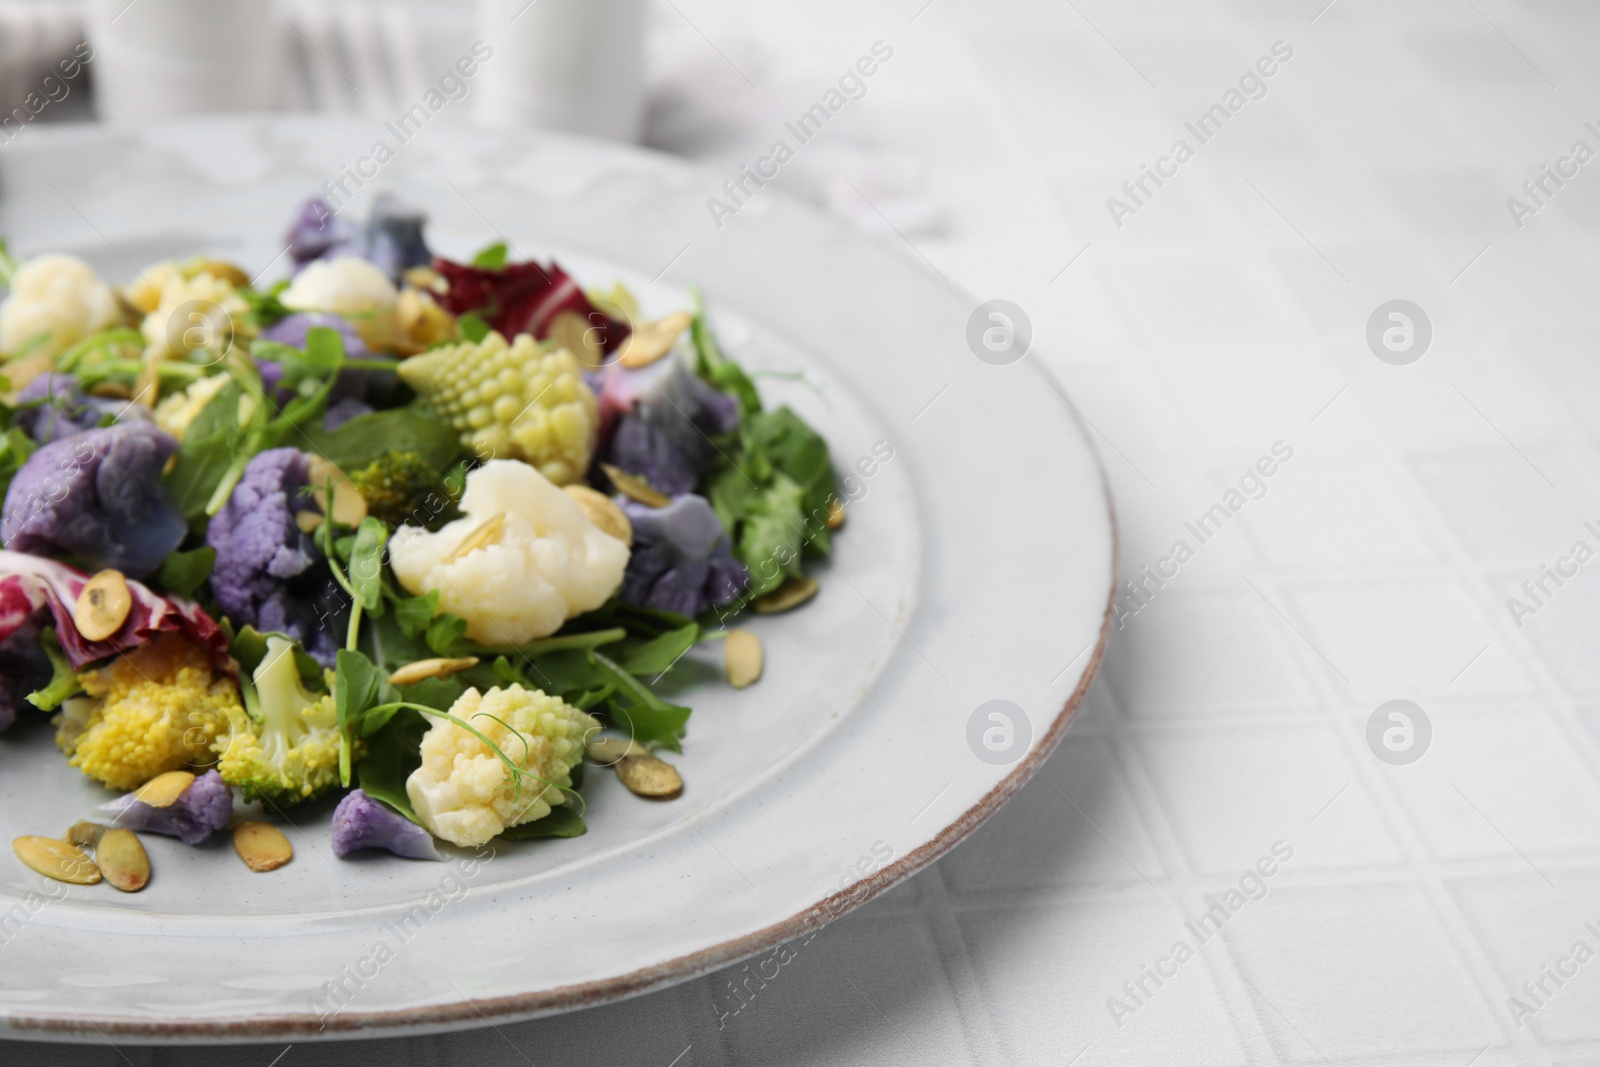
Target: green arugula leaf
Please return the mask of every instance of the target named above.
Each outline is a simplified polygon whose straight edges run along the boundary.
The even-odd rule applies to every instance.
[[[429,624],[425,632],[424,640],[428,647],[438,656],[445,657],[456,655],[466,638],[468,623],[460,617],[447,613],[436,616]]]
[[[472,266],[489,270],[501,270],[506,266],[509,250],[506,242],[502,241],[487,246],[474,255],[470,262]]]
[[[305,353],[307,366],[313,372],[319,374],[328,374],[341,368],[345,359],[345,349],[342,335],[335,329],[325,326],[314,326],[307,331]]]
[[[216,560],[216,550],[207,546],[189,551],[175,551],[169,554],[162,563],[154,578],[155,583],[169,594],[192,598],[210,576]]]
[[[367,739],[367,754],[359,766],[359,785],[368,795],[415,823],[421,824],[410,803],[406,790],[406,780],[421,763],[420,742],[429,725],[423,715],[409,708],[401,708],[386,725]]]
[[[440,711],[448,711],[465,691],[466,685],[456,676],[426,679],[411,685],[396,687],[400,695],[398,699],[427,706]]]
[[[468,311],[457,317],[456,324],[458,333],[466,340],[474,344],[481,343],[491,331],[490,327],[478,312]]]
[[[352,738],[358,734],[365,735],[365,719],[368,710],[376,703],[381,679],[373,662],[360,652],[341,648],[336,655],[336,670],[334,690],[338,728],[340,735],[340,781],[342,786],[350,785]]]
[[[631,737],[644,744],[657,744],[681,753],[681,741],[691,709],[664,701],[644,684],[603,653],[593,652],[589,654],[597,666],[610,676],[608,680],[616,685],[616,692],[607,700],[606,709],[613,721]]]
[[[742,417],[760,412],[762,407],[759,394],[752,380],[738,364],[724,356],[707,320],[703,296],[697,286],[691,289],[694,302],[695,312],[691,327],[691,339],[696,351],[696,370],[699,375],[717,388],[734,396],[739,401]]]
[[[700,626],[691,620],[680,628],[667,631],[651,639],[643,640],[631,638],[620,643],[611,651],[619,667],[634,675],[661,675],[671,669],[700,638]]]
[[[553,806],[549,814],[536,820],[508,828],[499,837],[510,840],[519,840],[549,838],[573,838],[586,834],[586,825],[582,816],[572,807],[565,805]]]
[[[396,620],[401,630],[406,636],[415,638],[423,636],[438,609],[439,594],[436,588],[421,596],[399,598],[394,602]]]
[[[238,413],[243,392],[237,381],[230,381],[200,411],[191,423],[177,452],[172,470],[166,477],[166,484],[181,512],[203,531],[205,523],[205,508],[213,493],[235,458],[235,444],[239,437]]]
[[[345,472],[360,471],[395,447],[396,442],[405,442],[406,450],[415,452],[431,467],[442,472],[456,461],[461,451],[459,436],[454,429],[413,409],[399,408],[356,416],[330,432],[321,430],[319,425],[304,429],[296,439],[287,442],[303,450],[321,454]]]
[[[31,456],[36,449],[35,443],[19,429],[12,426],[0,435],[0,499],[2,499],[15,475]],[[12,413],[8,408],[7,413],[8,419]]]
[[[384,609],[384,551],[389,529],[381,520],[367,515],[359,524],[349,556],[349,576],[363,610],[375,617],[380,616]]]

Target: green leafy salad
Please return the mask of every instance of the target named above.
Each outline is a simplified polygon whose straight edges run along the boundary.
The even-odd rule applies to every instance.
[[[474,848],[492,840],[582,835],[585,767],[605,767],[638,797],[673,798],[685,785],[665,754],[681,752],[692,711],[667,695],[691,650],[711,642],[735,688],[759,680],[764,650],[753,632],[730,624],[742,611],[789,611],[818,591],[802,568],[827,554],[845,516],[826,442],[790,408],[766,409],[750,376],[720,349],[701,306],[646,320],[625,286],[586,291],[553,262],[514,262],[500,243],[462,264],[430,253],[421,214],[383,195],[360,224],[341,218],[321,199],[305,203],[287,233],[290,277],[263,287],[234,265],[205,257],[150,265],[127,287],[109,285],[76,257],[46,253],[19,262],[0,245],[0,493],[0,730],[48,718],[66,763],[116,793],[64,835],[17,838],[17,857],[46,876],[137,890],[149,879],[148,858],[127,831],[169,834],[195,845],[230,827],[239,856],[255,871],[282,866],[293,853],[278,824],[330,815],[336,855],[377,848],[414,859],[439,858],[438,842]]]

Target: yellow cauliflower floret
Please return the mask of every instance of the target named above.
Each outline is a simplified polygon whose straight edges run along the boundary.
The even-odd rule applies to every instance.
[[[167,634],[136,649],[105,667],[84,673],[79,679],[91,703],[86,718],[63,715],[58,741],[74,767],[113,788],[131,791],[158,774],[188,766],[209,764],[209,750],[219,734],[226,734],[230,714],[242,710],[234,680],[215,672],[203,651],[180,636]]]
[[[493,460],[469,473],[459,507],[466,517],[443,525],[435,534],[411,525],[401,527],[390,541],[390,564],[402,587],[416,596],[437,589],[440,610],[463,617],[473,640],[492,647],[512,647],[554,633],[567,619],[602,606],[619,587],[629,558],[629,546],[592,524],[574,498],[551,483],[532,466],[513,460]]]
[[[498,332],[492,332],[481,342],[443,346],[403,361],[398,375],[421,396],[433,414],[459,432],[463,446],[481,459],[516,459],[534,465],[549,480],[560,486],[578,481],[588,469],[598,428],[598,403],[582,376],[582,363],[566,349],[545,352],[531,336],[520,333],[510,345]]]
[[[200,412],[230,381],[228,374],[215,374],[196,380],[180,393],[175,393],[161,399],[154,410],[153,417],[158,427],[181,441]]]
[[[583,757],[585,739],[600,727],[590,715],[541,691],[513,685],[506,689],[492,688],[485,694],[469,688],[451,707],[450,714],[488,737],[520,770],[520,788],[504,762],[480,739],[450,720],[436,719],[421,742],[421,764],[407,779],[407,795],[420,821],[435,835],[458,846],[471,847],[488,841],[508,828],[541,818],[563,801],[562,789],[571,787],[570,771]]]
[[[86,262],[70,255],[54,254],[31,258],[15,272],[8,297],[0,305],[0,351],[14,352],[43,334],[48,337],[35,352],[55,356],[85,337],[123,321],[115,295]]]
[[[249,306],[229,281],[204,269],[189,275],[178,265],[162,264],[147,270],[148,277],[128,291],[129,299],[137,306],[147,305],[158,282],[160,287],[153,307],[146,313],[140,328],[146,343],[146,355],[152,357],[184,357],[201,348],[220,357],[236,333],[243,331]]]

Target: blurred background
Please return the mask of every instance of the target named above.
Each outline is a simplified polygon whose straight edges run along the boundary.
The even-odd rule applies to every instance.
[[[19,122],[142,121],[203,112],[286,111],[367,116],[379,123],[393,121],[433,93],[475,41],[488,41],[498,60],[444,88],[440,122],[551,128],[640,143],[734,172],[770,149],[774,130],[815,103],[816,78],[776,60],[795,10],[767,12],[751,28],[736,4],[697,4],[692,16],[666,0],[263,0],[0,0],[0,114]],[[781,174],[782,188],[871,230],[931,235],[940,228],[939,208],[925,195],[925,169],[915,156],[885,148],[860,124],[805,152]],[[62,69],[86,43],[93,56],[74,79],[61,78]],[[850,188],[852,183],[872,201],[873,211]]]

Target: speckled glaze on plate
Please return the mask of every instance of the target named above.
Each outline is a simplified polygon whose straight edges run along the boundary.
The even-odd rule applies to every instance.
[[[522,842],[432,865],[378,855],[332,860],[326,803],[291,811],[296,860],[270,875],[247,872],[224,840],[199,849],[147,838],[154,876],[139,895],[49,883],[9,858],[0,859],[0,1036],[101,1041],[265,1040],[433,1032],[590,1006],[684,980],[798,936],[876,895],[946,852],[1004,803],[1055,746],[1095,672],[1110,626],[1115,567],[1114,520],[1097,458],[1070,407],[1031,357],[1001,368],[979,361],[966,346],[967,321],[976,304],[916,260],[765,190],[719,227],[705,206],[721,179],[652,153],[561,137],[434,127],[398,149],[348,209],[359,218],[371,193],[386,188],[428,207],[435,249],[458,257],[503,236],[519,257],[554,255],[587,285],[627,280],[651,314],[687,306],[686,284],[702,285],[724,346],[757,373],[768,404],[788,403],[820,429],[853,485],[847,523],[814,601],[798,612],[749,620],[768,650],[764,679],[740,693],[721,685],[717,647],[697,649],[677,685],[694,712],[680,766],[687,788],[670,803],[633,798],[607,773],[589,775],[589,834],[573,841]],[[251,116],[136,129],[30,130],[0,151],[0,230],[19,253],[72,250],[120,282],[159,258],[207,251],[269,276],[283,272],[281,235],[297,202],[370,153],[382,127],[358,122]],[[0,737],[0,833],[60,833],[105,794],[63,763],[44,723]],[[975,741],[991,723],[974,712],[996,699],[1023,710],[1006,763]]]

